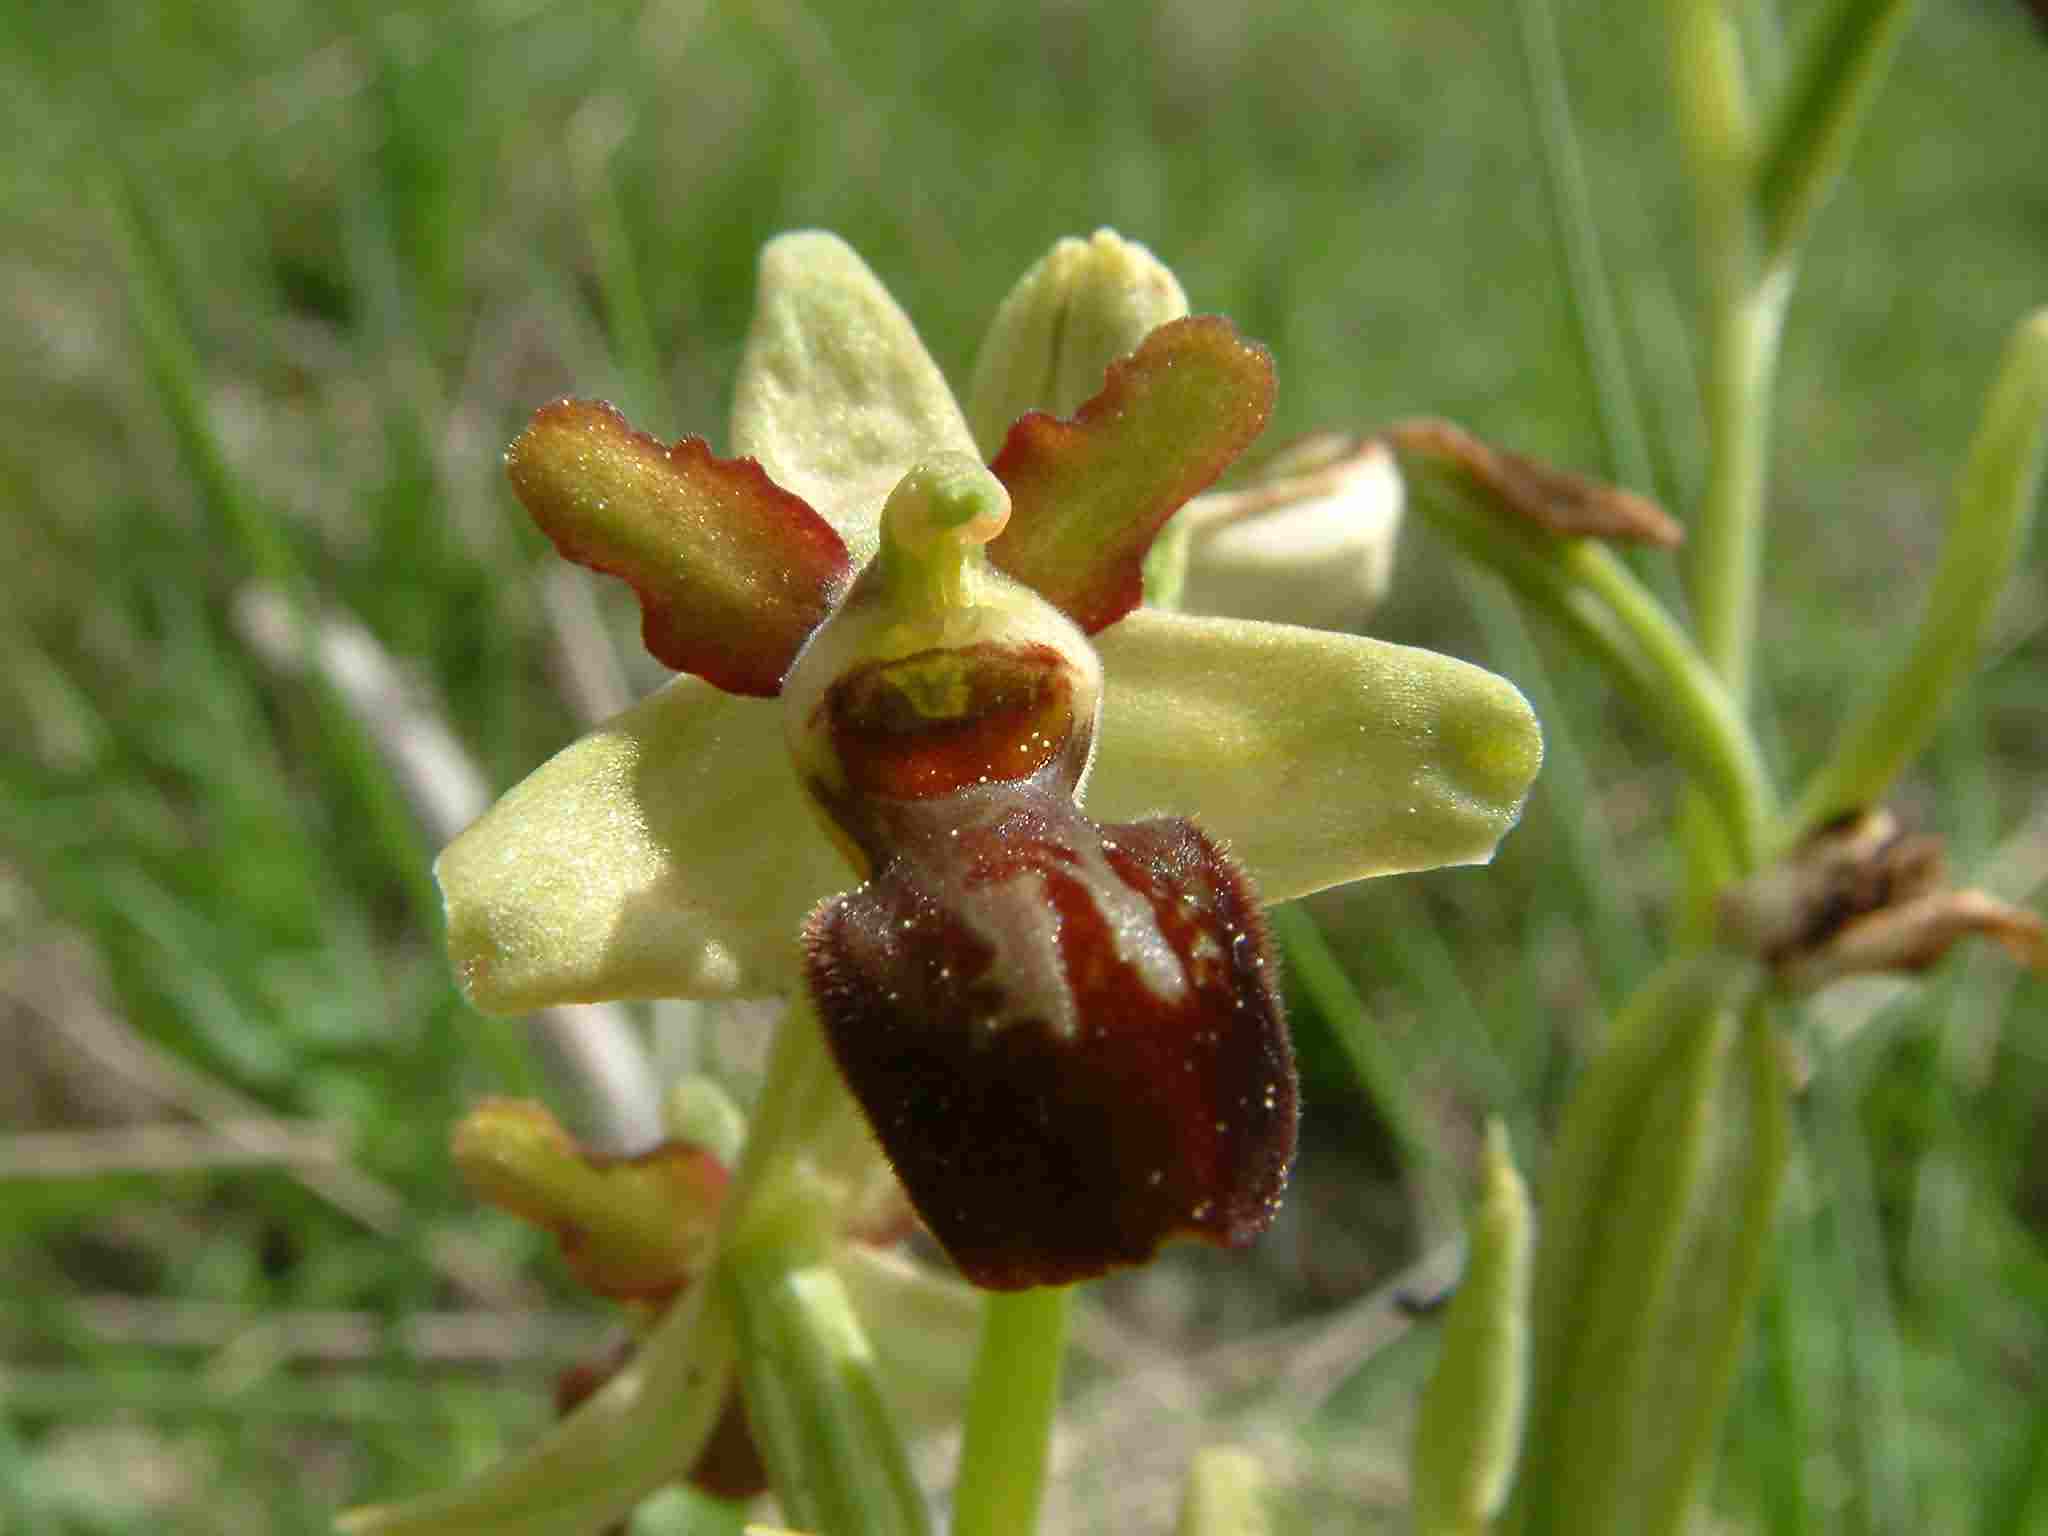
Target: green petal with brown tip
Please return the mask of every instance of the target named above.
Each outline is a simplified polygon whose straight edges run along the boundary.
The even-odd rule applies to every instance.
[[[1115,623],[1142,600],[1142,559],[1162,525],[1183,503],[1208,486],[1263,429],[1276,387],[1269,355],[1217,316],[1191,316],[1159,327],[1134,353],[1111,366],[1104,387],[1068,421],[1035,412],[1017,421],[991,467],[1012,495],[1012,518],[1006,531],[988,547],[992,563],[1060,607],[1087,633]]]
[[[1511,683],[1478,667],[1428,651],[1343,634],[1251,621],[1200,618],[1143,609],[1094,638],[1106,679],[1096,761],[1084,795],[1089,815],[1109,822],[1162,813],[1192,815],[1249,871],[1267,901],[1281,901],[1360,878],[1485,861],[1516,820],[1542,757],[1541,735],[1530,707]]]
[[[541,408],[506,454],[506,471],[521,501],[565,558],[626,580],[640,597],[645,646],[664,665],[699,676],[728,692],[772,697],[799,648],[829,611],[852,572],[845,545],[826,521],[797,496],[777,486],[757,462],[717,459],[699,437],[666,446],[634,429],[607,403],[562,399]]]

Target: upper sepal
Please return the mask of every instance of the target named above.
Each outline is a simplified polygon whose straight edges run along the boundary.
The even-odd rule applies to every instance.
[[[564,557],[628,581],[641,601],[646,649],[666,665],[704,678],[727,692],[772,697],[804,641],[825,617],[852,575],[846,546],[832,527],[799,497],[777,486],[756,461],[715,458],[701,438],[685,438],[669,447],[634,429],[607,403],[562,399],[543,407],[505,454],[506,471],[523,504]]]
[[[1020,278],[998,308],[978,352],[967,398],[967,417],[984,455],[997,453],[1013,422],[1034,409],[1069,416],[1101,389],[1108,367],[1137,348],[1152,331],[1189,313],[1187,297],[1172,273],[1143,245],[1102,228],[1087,239],[1064,238]]]
[[[1294,1149],[1297,1100],[1291,1054],[1256,900],[1243,873],[1190,822],[1175,818],[1098,828],[1054,782],[995,785],[904,808],[895,856],[864,886],[821,907],[805,928],[806,970],[834,1055],[920,1215],[969,1279],[994,1290],[1065,1283],[1150,1259],[1163,1242],[1181,1235],[1240,1245],[1265,1228],[1278,1204]]]
[[[1133,353],[1110,366],[1104,386],[1069,421],[1034,412],[1015,423],[991,467],[1010,493],[1013,511],[1008,528],[988,548],[993,564],[1060,607],[1084,632],[1093,634],[1128,614],[1142,599],[1142,561],[1154,538],[1174,511],[1209,485],[1262,430],[1272,408],[1275,386],[1270,356],[1218,316],[1190,316],[1157,328]]]
[[[908,317],[858,255],[838,237],[819,231],[803,231],[776,237],[761,253],[756,304],[737,383],[732,414],[733,451],[758,459],[776,483],[801,497],[841,534],[856,565],[864,565],[875,551],[879,513],[891,490],[913,466],[942,453],[976,453],[959,406]]]

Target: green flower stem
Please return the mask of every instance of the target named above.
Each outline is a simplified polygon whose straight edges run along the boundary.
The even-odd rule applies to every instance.
[[[770,1473],[784,1520],[817,1536],[923,1536],[930,1529],[926,1508],[881,1392],[875,1358],[839,1278],[807,1243],[748,1241],[727,1256],[722,1273],[735,1322],[748,1421]]]
[[[747,1413],[787,1520],[820,1536],[890,1536],[927,1530],[926,1513],[901,1440],[881,1395],[875,1357],[830,1257],[846,1212],[878,1155],[832,1060],[808,994],[792,998],[780,1026],[726,1208],[718,1267],[721,1291],[733,1313]]]
[[[772,1227],[772,1240],[789,1246],[802,1242],[822,1251],[837,1234],[837,1221],[849,1182],[844,1158],[865,1135],[858,1110],[832,1062],[817,1015],[806,991],[792,997],[777,1031],[759,1097],[751,1115],[746,1143],[727,1196],[721,1244],[729,1252],[742,1248]]]
[[[1752,233],[1747,202],[1738,206],[1704,187],[1700,199],[1713,303],[1705,396],[1710,470],[1690,528],[1688,574],[1701,652],[1723,681],[1735,709],[1746,713],[1757,624],[1772,387],[1793,271],[1789,262],[1761,275],[1749,270]],[[1714,892],[1753,869],[1760,850],[1755,825],[1731,836],[1726,806],[1714,805],[1722,826],[1717,830],[1701,811],[1698,795],[1689,795],[1680,817],[1680,837],[1687,854],[1683,925],[1690,938],[1699,939],[1710,924]]]
[[[1917,632],[1903,660],[1842,730],[1823,765],[1805,789],[1785,831],[1789,842],[1845,811],[1876,803],[1902,768],[1925,746],[1949,701],[1977,660],[1984,632],[2014,563],[2022,550],[2040,487],[2048,428],[2048,308],[2023,321],[2008,344],[1955,494],[1952,518]]]
[[[1597,593],[1637,646],[1646,667],[1648,695],[1638,702],[1662,724],[1664,733],[1711,799],[1743,869],[1750,868],[1759,852],[1763,830],[1776,809],[1776,793],[1753,734],[1735,696],[1657,599],[1606,546],[1582,541],[1569,555],[1570,567],[1588,590]]]
[[[1671,31],[1673,92],[1691,187],[1709,304],[1707,372],[1704,391],[1709,457],[1708,481],[1688,526],[1687,572],[1701,653],[1722,679],[1738,711],[1746,708],[1755,635],[1768,448],[1768,413],[1783,313],[1790,286],[1790,263],[1768,272],[1758,262],[1753,180],[1758,130],[1736,26],[1719,0],[1674,0]],[[1749,866],[1738,838],[1729,836],[1725,812],[1719,830],[1710,822],[1697,794],[1690,794],[1681,816],[1681,840],[1687,854],[1686,925],[1696,938],[1706,929],[1713,891]]]
[[[1708,481],[1689,532],[1690,574],[1701,649],[1740,707],[1749,691],[1761,557],[1764,493],[1767,479],[1770,400],[1791,273],[1783,269],[1735,292],[1718,294],[1712,324],[1706,406],[1710,461]]]
[[[1072,1290],[1066,1286],[988,1293],[969,1397],[954,1506],[952,1536],[1028,1536],[1036,1528],[1056,1406]]]

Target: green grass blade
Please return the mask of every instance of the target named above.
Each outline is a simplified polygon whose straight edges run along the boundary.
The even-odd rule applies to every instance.
[[[1788,831],[1794,837],[1843,812],[1876,803],[1899,773],[1924,747],[1977,660],[1995,605],[2025,544],[2039,495],[2048,444],[2048,308],[2024,320],[2010,339],[1956,488],[1950,524],[1915,636],[1904,657],[1888,671],[1881,686],[1843,726],[1829,755],[1804,792]]]
[[[1554,228],[1563,257],[1566,288],[1605,443],[1608,476],[1621,485],[1647,493],[1656,488],[1643,417],[1616,314],[1612,290],[1600,248],[1599,235],[1549,0],[1516,0],[1518,35],[1527,76]]]
[[[1767,266],[1791,260],[1809,230],[1813,216],[1849,157],[1859,122],[1884,79],[1892,54],[1914,14],[1915,0],[1837,0],[1806,40],[1761,153],[1756,174],[1755,197],[1763,232]]]
[[[229,463],[206,411],[203,364],[180,314],[169,266],[143,192],[123,175],[110,183],[106,201],[119,233],[132,317],[153,386],[174,430],[185,463],[211,516],[252,577],[282,594],[300,631],[301,649],[312,652],[310,625],[315,594],[281,519],[261,499],[248,493]],[[395,783],[378,759],[374,747],[331,682],[316,672],[311,681],[325,748],[333,768],[353,798],[373,843],[381,849],[389,875],[403,893],[417,932],[439,932],[441,904],[430,874],[430,855]],[[480,1021],[472,1029],[472,1043],[504,1092],[531,1092],[532,1073],[518,1037]]]
[[[1829,1290],[1848,1317],[1841,1334],[1846,1379],[1843,1406],[1850,1496],[1844,1530],[1858,1536],[1904,1536],[1923,1529],[1917,1517],[1919,1487],[1899,1328],[1869,1149],[1856,1115],[1862,1077],[1840,1058],[1816,1076],[1809,1091],[1817,1152],[1831,1201],[1824,1258],[1830,1268]]]

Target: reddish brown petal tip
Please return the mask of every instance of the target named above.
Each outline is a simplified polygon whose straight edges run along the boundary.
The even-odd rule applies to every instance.
[[[777,486],[754,459],[717,459],[701,438],[685,438],[669,447],[632,427],[607,403],[564,399],[542,407],[505,455],[507,473],[521,501],[565,558],[628,581],[642,603],[644,644],[657,659],[733,693],[773,697],[796,654],[842,592],[852,569],[845,546],[831,526],[799,497]]]
[[[807,974],[837,1060],[923,1220],[970,1280],[992,1290],[1068,1283],[1151,1258],[1164,1241],[1185,1236],[1236,1246],[1262,1232],[1277,1207],[1295,1146],[1296,1090],[1290,1048],[1257,903],[1242,872],[1190,822],[1176,818],[1097,828],[1058,789],[1013,783],[925,804],[923,824],[872,881],[818,909],[806,929]]]
[[[1093,633],[1123,617],[1142,600],[1142,560],[1152,541],[1172,513],[1211,483],[1263,429],[1274,401],[1275,383],[1270,355],[1218,316],[1189,316],[1156,328],[1134,352],[1110,366],[1103,389],[1067,421],[1034,411],[1015,423],[991,467],[1012,495],[1012,516],[1006,531],[988,547],[993,564],[1058,605],[1084,632]]]
[[[1477,487],[1492,505],[1559,538],[1581,537],[1673,547],[1683,543],[1683,528],[1655,502],[1636,494],[1528,456],[1495,447],[1453,423],[1439,419],[1417,419],[1396,424],[1385,433],[1398,452],[1446,465]]]

